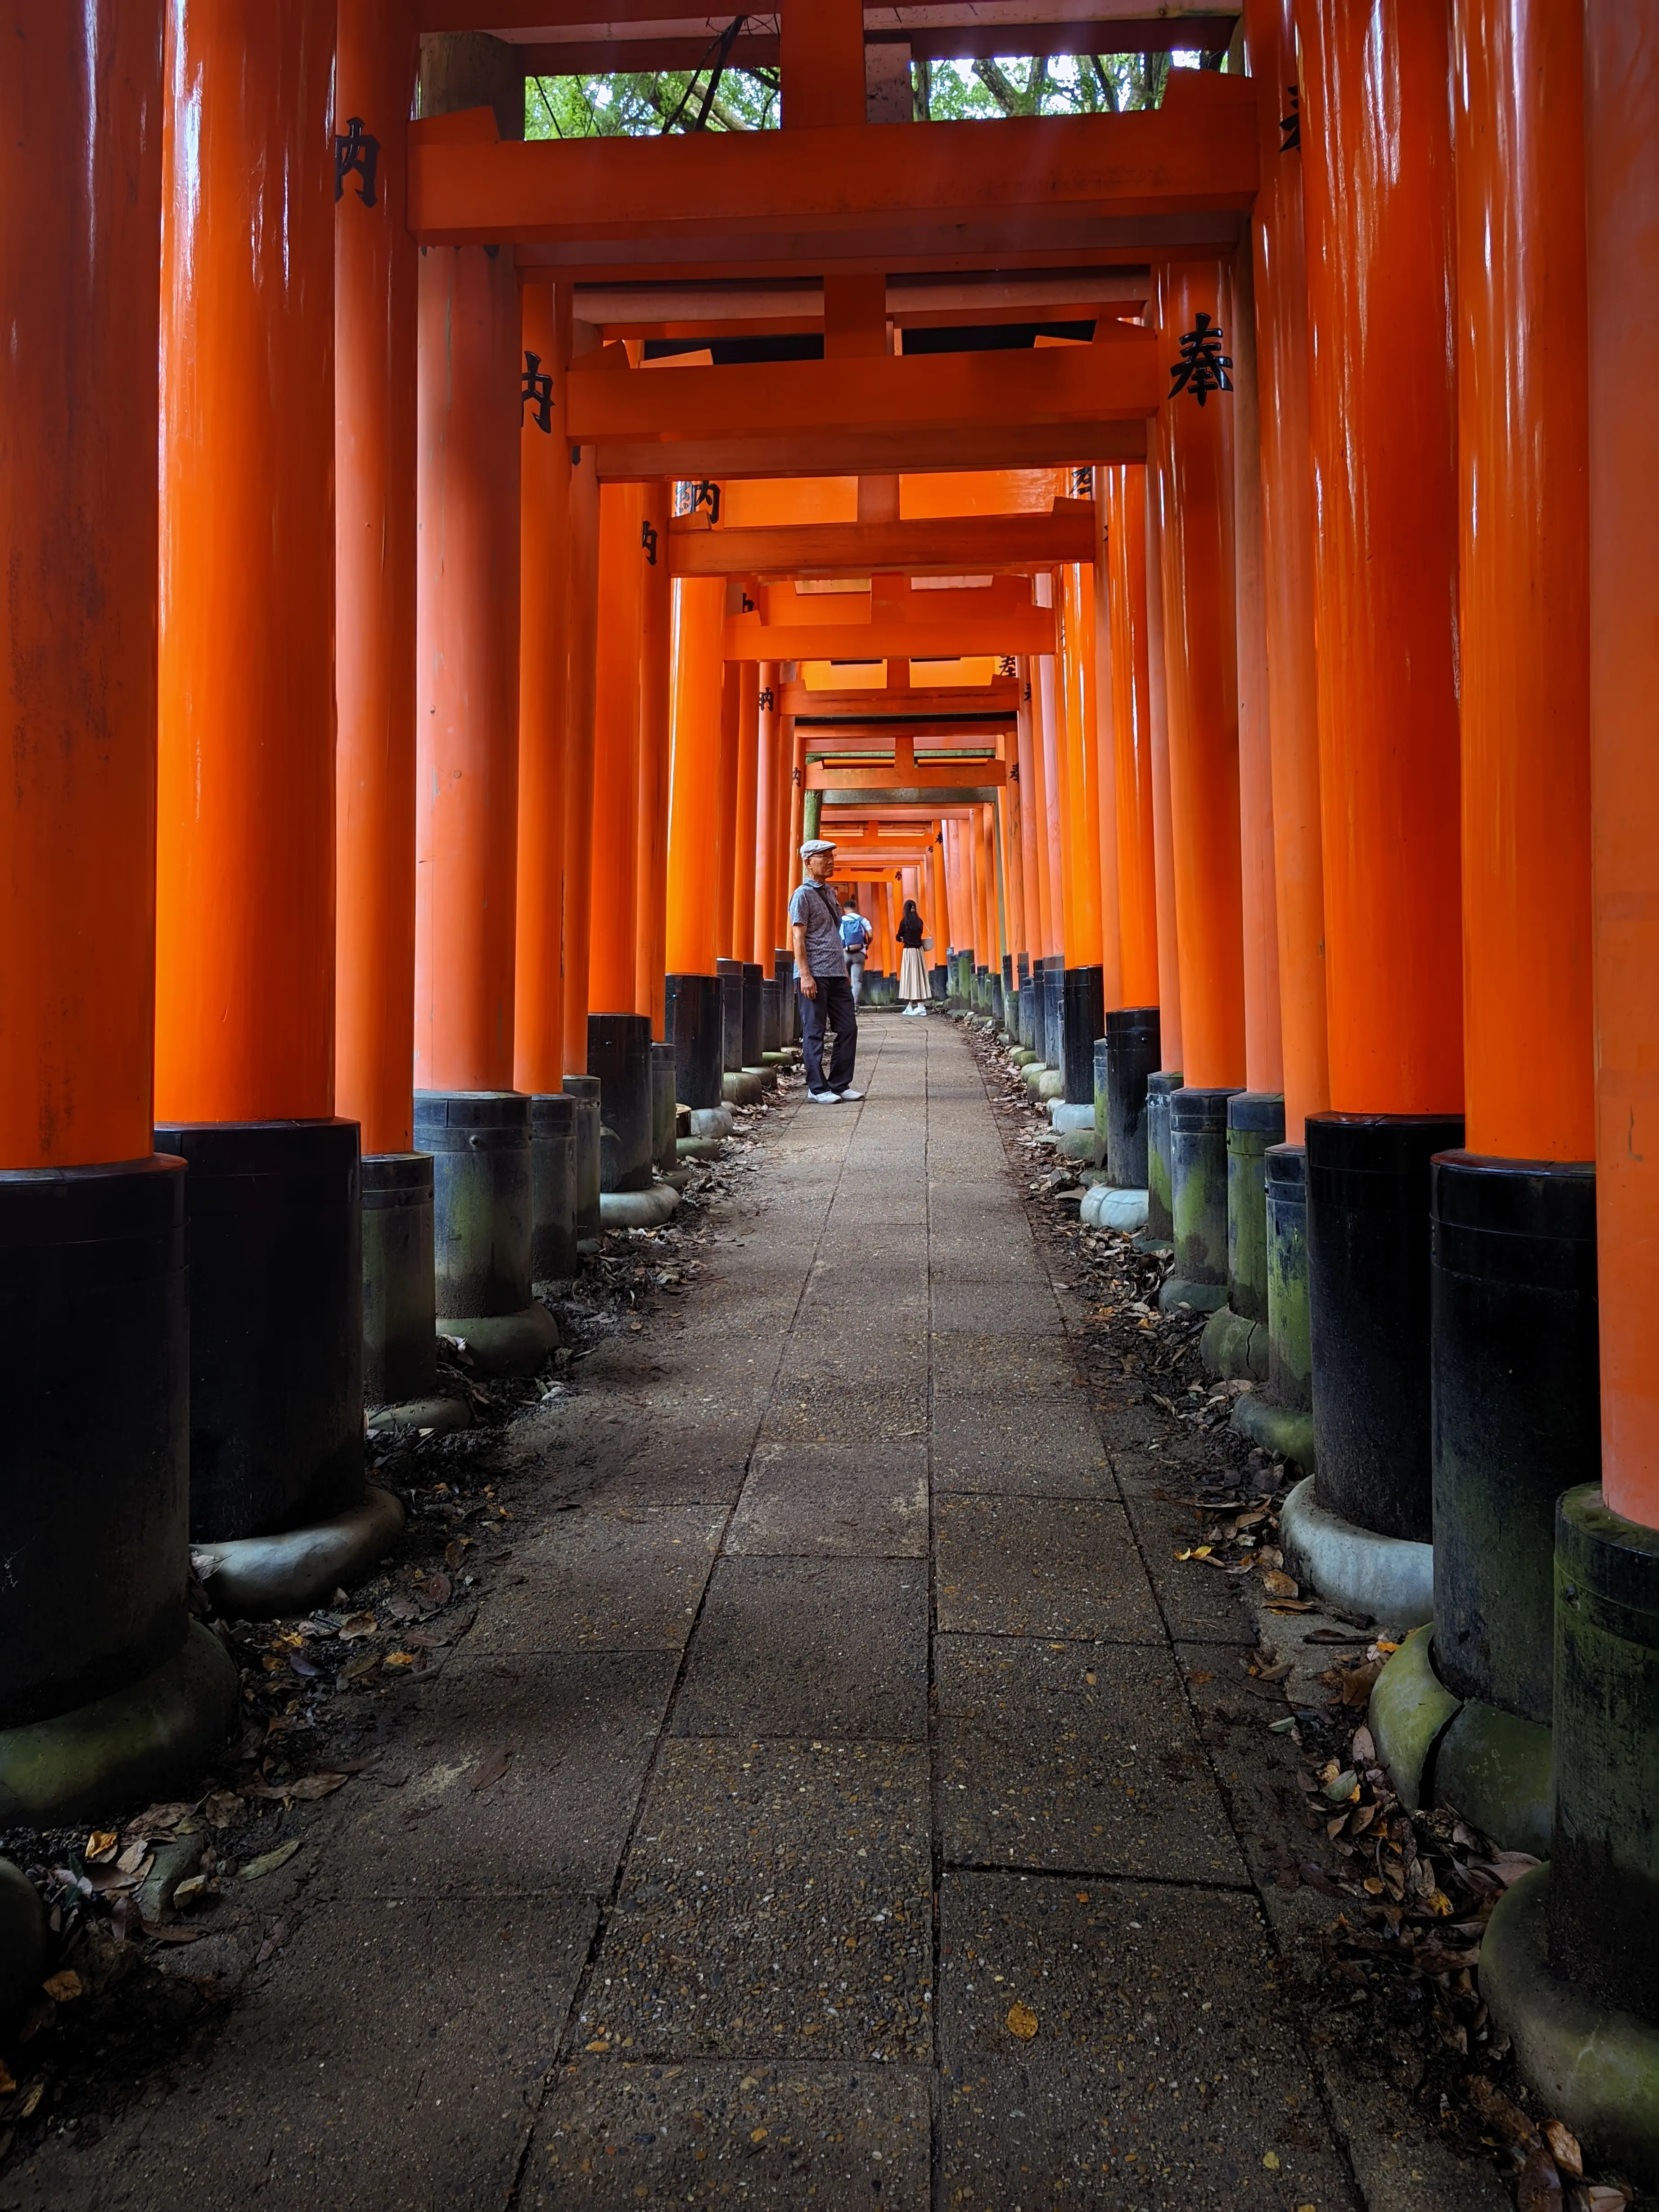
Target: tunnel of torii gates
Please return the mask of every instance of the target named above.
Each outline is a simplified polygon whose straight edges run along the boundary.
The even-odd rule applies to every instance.
[[[790,1048],[787,904],[803,834],[838,838],[837,879],[872,921],[868,996],[891,996],[895,900],[918,899],[939,994],[1001,1025],[1090,1176],[1085,1212],[1171,1252],[1165,1299],[1198,1308],[1247,1431],[1308,1471],[1284,1516],[1291,1564],[1334,1605],[1413,1632],[1377,1684],[1372,1732],[1407,1803],[1437,1799],[1548,1865],[1509,1890],[1485,1943],[1484,1994],[1568,2124],[1652,2178],[1659,2010],[1659,1385],[1649,1307],[1659,1259],[1659,0],[1260,0],[1153,22],[1095,0],[1089,43],[1224,43],[1225,69],[1174,71],[1158,110],[978,125],[910,122],[854,0],[783,0],[779,131],[523,143],[524,80],[580,0],[89,0],[72,9],[10,1],[0,94],[0,473],[9,741],[0,1065],[7,1595],[0,1632],[0,1812],[45,1826],[167,1792],[230,1723],[234,1675],[185,1602],[191,1556],[221,1609],[266,1615],[314,1601],[381,1550],[398,1506],[366,1483],[363,1414],[441,1428],[434,1324],[495,1370],[534,1368],[551,1340],[532,1283],[569,1273],[600,1226],[661,1218],[678,1142],[708,1143]]]

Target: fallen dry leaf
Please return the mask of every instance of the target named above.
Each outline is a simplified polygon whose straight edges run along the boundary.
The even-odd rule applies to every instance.
[[[1280,1599],[1295,1599],[1300,1595],[1299,1586],[1294,1578],[1278,1569],[1270,1569],[1262,1575],[1263,1586],[1271,1596]]]
[[[1020,2041],[1030,2041],[1036,2037],[1039,2028],[1038,2019],[1034,2011],[1022,2001],[1016,2000],[1008,2011],[1006,2023],[1010,2033]]]
[[[90,1864],[105,1863],[113,1857],[119,1840],[118,1831],[94,1831],[88,1838],[84,1854],[85,1861]]]
[[[68,2003],[82,1996],[84,1992],[81,1976],[72,1969],[64,1969],[46,1978],[41,1986],[46,1995],[56,2003]]]
[[[9,2094],[15,2092],[16,2083],[3,2061],[0,2059],[0,2094]]]
[[[480,1792],[490,1787],[502,1778],[507,1771],[514,1755],[511,1747],[500,1747],[485,1755],[470,1778],[468,1788],[474,1792]]]
[[[1582,2179],[1583,2172],[1582,2148],[1576,2138],[1559,2120],[1552,2120],[1545,2124],[1543,2132],[1547,2145],[1558,2167],[1575,2179]]]
[[[374,1632],[379,1626],[375,1614],[371,1611],[364,1611],[355,1613],[343,1621],[338,1632],[341,1641],[349,1641],[360,1638]]]
[[[284,1865],[300,1849],[300,1839],[294,1838],[247,1862],[241,1869],[240,1878],[245,1881],[258,1880]]]

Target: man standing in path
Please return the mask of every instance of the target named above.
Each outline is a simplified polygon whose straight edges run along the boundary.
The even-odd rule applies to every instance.
[[[823,1104],[860,1099],[863,1094],[852,1087],[857,1036],[855,1010],[842,935],[842,908],[829,882],[836,848],[830,841],[813,838],[800,846],[805,877],[792,896],[788,911],[801,1011],[804,1054],[809,1097]],[[833,1030],[835,1041],[827,1076],[823,1059],[826,1027]]]

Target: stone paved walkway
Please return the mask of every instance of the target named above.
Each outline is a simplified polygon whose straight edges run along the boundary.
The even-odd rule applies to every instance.
[[[442,1674],[411,1698],[399,1788],[361,1782],[322,1808],[291,1870],[291,1937],[173,2081],[82,2150],[53,2143],[0,2191],[15,2207],[623,2207],[696,2204],[1018,2212],[1058,2205],[1342,2212],[1361,2202],[1281,1993],[1281,1966],[1193,1703],[1196,1661],[1255,1634],[1229,1589],[1173,1620],[1143,1559],[1127,1459],[1115,1471],[1073,1375],[1061,1304],[1027,1225],[975,1063],[953,1026],[877,1018],[866,1024],[861,1107],[798,1109],[766,1143],[763,1170],[683,1318],[598,1354],[582,1399],[532,1430],[549,1467],[584,1401],[611,1437],[584,1502],[536,1518]]]

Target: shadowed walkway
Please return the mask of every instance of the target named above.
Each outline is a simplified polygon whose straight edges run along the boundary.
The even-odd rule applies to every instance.
[[[1257,1892],[1224,1806],[1186,1679],[1206,1651],[1253,1637],[1229,1587],[1171,1626],[1142,1559],[1129,1474],[1121,1491],[1072,1367],[1060,1305],[1026,1224],[975,1060],[948,1024],[874,1018],[865,1026],[862,1107],[797,1109],[762,1153],[762,1171],[683,1322],[596,1354],[580,1400],[541,1418],[552,1471],[563,1423],[602,1406],[612,1441],[586,1501],[531,1523],[468,1637],[414,1702],[394,1788],[365,1778],[321,1809],[289,1869],[289,1941],[172,2083],[82,2150],[63,2137],[0,2189],[6,2205],[446,2207],[828,2204],[1003,2212],[1048,2204],[1346,2209],[1359,2203],[1286,2008]]]

